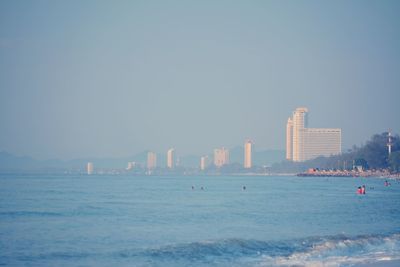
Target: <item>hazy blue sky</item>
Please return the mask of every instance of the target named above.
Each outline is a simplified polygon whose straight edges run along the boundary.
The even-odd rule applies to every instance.
[[[0,149],[19,155],[28,155],[40,158],[68,158],[94,156],[126,156],[148,149],[161,152],[173,146],[182,154],[204,154],[219,146],[231,147],[242,144],[245,138],[253,139],[258,149],[284,149],[286,120],[297,106],[309,107],[309,127],[342,127],[343,148],[364,142],[373,134],[392,128],[396,133],[400,133],[400,1],[39,1],[2,1],[0,6]]]

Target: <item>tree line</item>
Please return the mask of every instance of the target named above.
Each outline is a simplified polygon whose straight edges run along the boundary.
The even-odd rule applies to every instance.
[[[341,170],[352,170],[356,166],[362,166],[363,169],[369,170],[388,169],[392,172],[400,172],[400,138],[398,134],[391,137],[391,142],[392,144],[390,157],[388,151],[388,132],[373,135],[364,145],[359,147],[354,145],[352,148],[341,154],[328,157],[320,157],[303,162],[295,162],[287,161],[275,164],[271,167],[271,171],[276,172],[302,172],[310,168]]]

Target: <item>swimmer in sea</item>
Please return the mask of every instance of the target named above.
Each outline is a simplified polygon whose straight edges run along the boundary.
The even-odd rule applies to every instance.
[[[243,186],[243,190],[246,190],[246,186]]]
[[[365,194],[366,193],[365,186],[364,184],[361,189],[361,194]]]
[[[360,185],[357,190],[357,194],[362,194],[362,189]]]

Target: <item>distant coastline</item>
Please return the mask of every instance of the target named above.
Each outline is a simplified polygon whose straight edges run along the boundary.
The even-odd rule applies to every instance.
[[[354,170],[350,171],[336,170],[327,170],[309,169],[308,171],[296,174],[298,175],[296,176],[303,177],[371,177],[390,178],[399,179],[400,177],[400,173],[392,173],[388,170],[372,170],[360,171]]]

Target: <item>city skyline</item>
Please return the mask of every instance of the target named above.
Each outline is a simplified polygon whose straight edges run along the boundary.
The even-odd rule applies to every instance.
[[[0,150],[21,156],[26,155],[38,159],[96,157],[124,157],[147,150],[165,151],[172,146],[183,155],[193,154],[203,155],[222,145],[229,148],[239,145],[248,137],[257,142],[257,149],[285,149],[285,123],[288,111],[300,106],[307,106],[313,115],[311,124],[326,128],[333,124],[343,130],[343,149],[364,143],[371,135],[391,129],[396,133],[400,132],[400,121],[392,117],[399,112],[397,101],[400,96],[398,71],[400,64],[399,1],[361,1],[320,3],[311,1],[289,3],[278,1],[254,2],[205,2],[155,1],[150,3],[130,2],[113,3],[92,1],[45,1],[20,3],[13,1],[0,1],[0,125],[2,132],[0,139]]]
[[[216,266],[400,266],[400,118],[400,106],[400,0],[284,1],[280,0],[216,1],[153,0],[149,1],[69,0],[0,0],[0,266]]]

